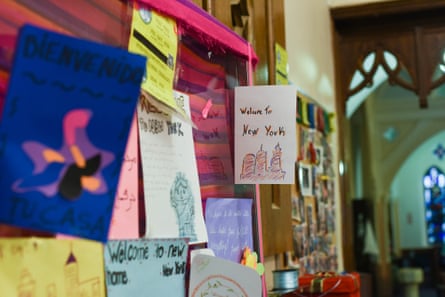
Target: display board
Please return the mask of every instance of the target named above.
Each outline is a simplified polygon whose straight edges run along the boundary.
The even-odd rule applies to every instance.
[[[299,268],[300,275],[307,273],[313,273],[321,271],[337,271],[338,267],[337,256],[335,227],[335,175],[333,165],[333,159],[331,139],[331,134],[333,130],[332,122],[332,115],[325,110],[312,99],[300,92],[297,97],[297,118],[298,156],[295,165],[296,176],[295,183],[291,186],[293,242],[293,251],[288,254],[289,264]]]
[[[106,226],[111,225],[110,239],[119,239],[105,246],[110,254],[112,264],[137,260],[153,261],[160,257],[165,260],[154,273],[154,281],[159,278],[160,283],[168,284],[169,275],[178,275],[175,284],[182,283],[184,289],[177,292],[185,296],[188,284],[185,271],[191,264],[188,256],[185,264],[183,254],[180,262],[169,262],[178,252],[178,248],[169,243],[187,238],[187,250],[181,246],[180,251],[195,250],[206,246],[207,239],[205,226],[202,222],[207,198],[223,199],[236,197],[244,202],[245,219],[250,220],[250,236],[246,234],[248,249],[258,252],[260,262],[262,257],[257,189],[256,185],[235,185],[233,181],[233,87],[248,85],[250,72],[256,61],[255,53],[248,43],[189,1],[183,0],[154,1],[84,0],[76,1],[76,6],[69,2],[20,0],[4,3],[0,12],[0,103],[2,108],[6,97],[8,109],[3,110],[2,117],[11,112],[14,104],[8,96],[9,81],[15,68],[14,57],[21,47],[17,41],[23,24],[31,24],[46,31],[105,46],[109,49],[128,51],[147,58],[147,66],[142,81],[143,88],[139,96],[132,96],[137,105],[133,114],[127,114],[117,108],[108,114],[107,104],[94,101],[95,107],[103,109],[101,114],[109,118],[119,115],[125,129],[113,129],[113,135],[120,139],[114,161],[120,165],[111,167],[109,173],[113,178],[108,186],[115,191],[104,192],[107,199],[93,201],[115,215],[106,218]],[[148,191],[144,180],[150,168],[143,160],[147,157],[141,149],[142,131],[155,135],[164,132],[166,143],[173,137],[186,141],[178,142],[177,149],[180,153],[183,143],[197,158],[177,154],[178,158],[168,164],[196,161],[196,167],[184,165],[192,174],[187,174],[188,183],[181,175],[176,175],[175,181],[161,192]],[[54,223],[51,229],[42,229],[30,221],[26,224],[16,224],[2,219],[0,225],[0,237],[49,237],[57,243],[60,239],[77,246],[78,238],[61,239],[60,233],[83,237],[81,232],[66,232],[61,226],[75,219],[84,224],[87,217],[68,211],[62,215],[60,226]],[[118,266],[111,266],[99,284],[113,285],[112,292],[122,292],[115,287],[128,284],[130,275]],[[162,232],[167,226],[152,218],[162,219],[162,209],[157,209],[156,198],[168,201],[164,206],[176,209],[168,223],[177,225],[179,232]],[[64,54],[63,58],[90,69],[94,69],[97,57],[86,48],[87,53]],[[184,214],[186,193],[193,185],[199,185],[193,189],[194,209]],[[109,139],[110,135],[103,126],[89,140],[94,144]],[[52,59],[55,46],[48,43],[47,51],[38,53],[46,59]],[[180,107],[185,97],[189,99],[190,112],[181,114]],[[151,26],[156,22],[157,26],[150,36],[138,28]],[[231,220],[231,228],[241,229],[242,221]],[[44,151],[44,156],[57,161],[58,154]],[[130,212],[133,216],[130,225],[121,225]],[[21,214],[28,218],[33,209],[23,208]],[[166,151],[157,151],[166,159],[173,156]],[[158,33],[167,29],[171,40],[166,41],[165,34]],[[237,254],[243,254],[244,245],[239,243]],[[162,82],[154,88],[150,83],[163,78]],[[38,105],[40,97],[36,97],[36,108],[45,109],[45,105]],[[139,41],[129,47],[129,42],[133,37]],[[143,110],[151,116],[145,118],[138,112]],[[91,296],[99,296],[93,284]],[[113,69],[107,68],[107,75],[113,76]],[[106,241],[106,235],[102,234],[97,240]],[[179,91],[183,95],[174,97],[173,92]],[[192,233],[191,218],[196,219]],[[22,166],[18,163],[5,170]],[[137,47],[144,47],[148,52],[140,51]],[[131,228],[131,232],[125,233],[125,228]],[[43,290],[34,296],[43,296]],[[127,61],[126,57],[120,56],[121,61]],[[156,58],[161,63],[151,63]],[[84,164],[80,162],[78,166],[82,169]],[[136,31],[135,19],[139,22]],[[164,79],[167,69],[169,77]],[[136,214],[138,224],[133,220]],[[143,99],[154,98],[151,102]],[[156,139],[155,145],[162,143]],[[196,233],[196,238],[188,239]],[[102,254],[97,260],[107,256]],[[7,290],[15,290],[12,285]],[[121,87],[114,83],[113,88]]]

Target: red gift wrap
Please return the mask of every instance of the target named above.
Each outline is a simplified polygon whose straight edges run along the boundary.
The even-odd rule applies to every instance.
[[[284,297],[356,297],[360,297],[360,275],[356,272],[341,274],[326,272],[322,272],[314,274],[307,274],[300,276],[298,280],[299,286],[297,290],[288,293],[282,296]]]

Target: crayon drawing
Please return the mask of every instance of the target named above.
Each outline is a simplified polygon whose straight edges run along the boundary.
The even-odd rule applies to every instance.
[[[184,173],[178,171],[170,191],[170,198],[171,206],[173,207],[176,214],[177,222],[179,230],[179,237],[188,237],[192,242],[197,240],[195,229],[195,220],[194,199],[192,191],[189,182]]]
[[[259,150],[255,153],[248,153],[244,156],[241,169],[240,180],[242,181],[246,180],[252,182],[257,182],[266,180],[279,181],[285,179],[286,173],[282,168],[282,149],[278,142],[272,150],[272,156],[269,161],[267,151],[263,150],[263,145],[261,145]]]
[[[140,138],[140,144],[145,202],[145,214],[146,218],[145,237],[150,238],[165,238],[188,237],[191,243],[207,242],[207,234],[202,211],[201,194],[193,142],[192,126],[177,115],[162,111],[153,104],[153,98],[144,92],[137,107]],[[186,114],[190,115],[190,105],[189,96],[184,93],[176,92],[176,97],[183,102]]]
[[[38,239],[34,238],[26,239],[0,239],[0,249],[2,253],[0,260],[0,292],[2,296],[21,297],[53,297],[57,296],[78,297],[105,297],[103,267],[103,249],[101,244],[96,242],[77,239],[73,240],[55,239]]]
[[[223,275],[212,275],[202,281],[195,289],[192,293],[192,297],[211,296],[239,297],[247,297],[248,295],[245,290],[241,287],[239,283],[232,279]]]

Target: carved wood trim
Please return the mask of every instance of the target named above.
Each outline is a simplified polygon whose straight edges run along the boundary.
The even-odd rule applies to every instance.
[[[337,72],[341,79],[339,84],[340,90],[341,112],[345,112],[345,104],[349,97],[373,83],[372,78],[377,66],[381,65],[389,76],[389,81],[416,93],[419,98],[419,105],[422,109],[427,107],[427,98],[432,90],[445,83],[445,75],[434,81],[433,80],[434,71],[441,61],[442,53],[445,48],[445,1],[428,1],[406,0],[404,1],[394,1],[370,4],[352,7],[331,9],[331,14],[338,39],[337,45],[340,49],[337,56]],[[376,53],[376,64],[369,72],[365,72],[362,67],[363,60],[371,52]],[[382,55],[385,50],[390,52],[398,59],[398,68],[391,70]],[[360,71],[366,79],[351,91],[349,85],[356,70]],[[410,75],[412,83],[404,81],[400,76],[400,67],[404,67]]]

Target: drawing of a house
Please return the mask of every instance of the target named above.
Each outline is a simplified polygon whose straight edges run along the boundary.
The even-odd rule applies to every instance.
[[[46,297],[52,297],[64,296],[69,297],[101,297],[101,288],[100,277],[93,277],[89,279],[81,281],[79,279],[79,272],[77,260],[72,251],[71,251],[65,263],[64,270],[64,283],[65,287],[64,294],[57,294],[57,287],[55,283],[53,283],[46,285]],[[24,267],[19,277],[19,283],[17,289],[17,297],[36,297],[37,286],[36,281],[28,270]]]
[[[65,274],[65,289],[67,297],[101,297],[100,281],[99,277],[94,277],[83,281],[79,281],[79,276],[78,265],[77,260],[72,251],[71,252],[65,264],[64,272]]]
[[[35,295],[36,285],[35,281],[30,273],[27,269],[23,269],[20,275],[19,284],[17,290],[18,294],[16,295],[19,297],[34,297]]]

